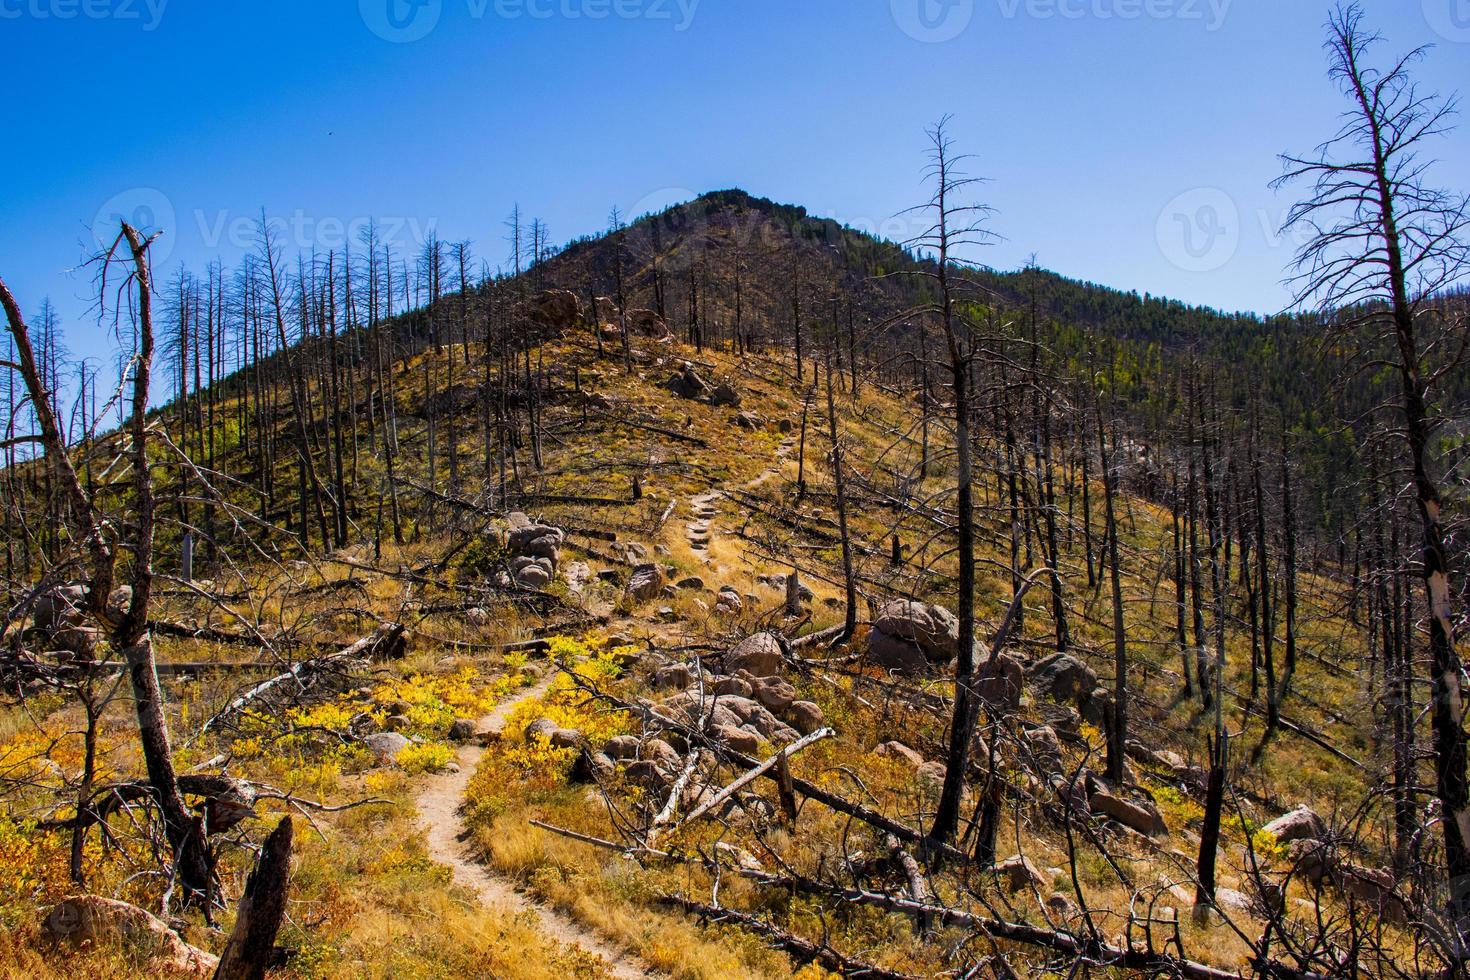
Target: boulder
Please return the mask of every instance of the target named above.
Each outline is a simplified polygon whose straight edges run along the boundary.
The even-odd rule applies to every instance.
[[[1338,869],[1338,861],[1335,853],[1329,844],[1316,840],[1298,840],[1292,842],[1287,848],[1287,860],[1294,874],[1317,886],[1336,876]]]
[[[712,689],[716,695],[737,697],[745,699],[751,698],[753,694],[753,687],[751,682],[743,678],[735,677],[722,677],[713,682]]]
[[[563,575],[571,592],[578,593],[583,591],[592,574],[589,566],[583,562],[572,562],[565,568]]]
[[[586,739],[582,732],[576,729],[557,728],[549,737],[550,744],[554,747],[563,749],[578,748],[585,745]]]
[[[1008,892],[1013,893],[1029,888],[1039,888],[1047,884],[1047,880],[1030,860],[1020,855],[1015,855],[994,866],[994,870],[998,879]]]
[[[1284,844],[1305,840],[1323,840],[1327,835],[1328,829],[1324,820],[1307,806],[1303,805],[1267,824],[1262,830],[1273,835],[1279,843]]]
[[[581,321],[580,303],[577,296],[570,291],[559,289],[549,289],[541,292],[530,299],[528,312],[529,318],[533,324],[545,330],[559,332],[576,327]]]
[[[1031,666],[1028,677],[1040,693],[1056,701],[1078,703],[1080,699],[1090,694],[1099,685],[1096,672],[1076,658],[1064,653],[1056,653]]]
[[[218,957],[190,945],[165,923],[145,910],[123,902],[99,896],[87,895],[68,898],[56,905],[43,920],[42,929],[51,940],[82,948],[94,947],[104,942],[116,942],[130,954],[143,959],[142,975],[211,977],[218,966]]]
[[[406,715],[391,715],[385,719],[384,726],[385,730],[392,732],[401,732],[409,730],[412,726],[411,720]]]
[[[690,576],[680,580],[675,583],[675,588],[679,590],[686,590],[703,591],[705,588],[705,582],[698,576]]]
[[[1344,864],[1341,870],[1340,878],[1342,891],[1356,900],[1373,908],[1385,920],[1402,925],[1408,918],[1408,908],[1403,898],[1396,892],[1394,876],[1387,870],[1370,868],[1353,864]]]
[[[738,408],[742,401],[742,395],[728,382],[721,382],[710,392],[709,401],[712,406]]]
[[[625,592],[633,599],[640,602],[649,600],[658,596],[663,588],[665,579],[662,569],[655,564],[645,563],[636,566],[629,577]]]
[[[1156,836],[1168,833],[1167,827],[1157,809],[1150,803],[1130,801],[1113,793],[1096,783],[1089,796],[1089,803],[1093,811],[1110,818],[1126,827],[1148,836]]]
[[[776,634],[769,632],[755,633],[739,642],[725,657],[725,670],[733,674],[743,670],[756,677],[770,677],[778,674],[784,666],[785,654],[782,641]]]
[[[784,714],[793,704],[796,698],[795,688],[788,682],[778,677],[761,677],[752,682],[753,698],[776,715]]]
[[[619,761],[634,759],[638,756],[640,745],[638,737],[630,735],[620,735],[608,740],[603,747],[602,753],[612,760]]]
[[[762,739],[756,734],[746,729],[724,725],[720,725],[711,733],[737,752],[752,754],[759,751]]]
[[[688,688],[694,683],[696,675],[689,664],[676,664],[661,668],[654,674],[654,686],[659,689],[670,689],[683,690]]]
[[[540,718],[531,722],[524,730],[524,736],[528,742],[540,738],[549,739],[559,730],[559,726],[552,720],[545,718]]]
[[[658,763],[650,760],[637,760],[628,764],[625,771],[628,778],[637,783],[654,788],[663,789],[667,788],[673,781],[666,768]]]
[[[49,633],[62,628],[79,626],[83,621],[87,589],[81,585],[59,585],[41,595],[36,599],[33,610],[33,620],[35,627]]]
[[[739,593],[731,587],[726,586],[721,588],[717,596],[714,612],[725,615],[737,615],[743,611],[743,600]]]
[[[928,660],[921,648],[915,644],[895,637],[876,629],[871,629],[868,634],[867,645],[867,660],[874,665],[901,674],[910,675],[923,673],[929,666]]]
[[[1012,711],[1019,707],[1024,690],[1025,674],[1023,662],[1014,655],[1002,652],[993,661],[987,660],[981,663],[977,671],[978,677],[976,684],[977,694],[982,701],[993,708]]]
[[[1044,775],[1058,774],[1062,772],[1062,746],[1055,730],[1048,726],[1040,726],[1023,732],[1021,742],[1024,748],[1022,763]]]
[[[390,763],[394,761],[399,753],[410,744],[409,739],[405,736],[396,732],[379,732],[367,736],[364,740],[365,745],[374,755],[380,763]]]
[[[523,588],[534,589],[540,589],[550,584],[553,574],[551,569],[544,559],[538,560],[529,560],[514,572],[516,583]]]
[[[1046,910],[1054,917],[1066,920],[1078,912],[1077,907],[1070,897],[1063,893],[1053,891],[1045,901]]]
[[[880,744],[873,751],[874,755],[909,765],[916,769],[924,765],[925,761],[922,755],[910,747],[899,741],[891,741]]]
[[[803,735],[808,735],[824,727],[825,721],[824,711],[817,704],[807,701],[796,701],[790,706],[788,718],[792,726]]]
[[[873,625],[874,629],[895,638],[908,641],[918,646],[930,661],[938,663],[948,662],[958,654],[959,620],[945,608],[934,605],[910,600],[897,600],[881,607]]]
[[[673,337],[665,320],[654,311],[645,309],[631,309],[626,312],[624,320],[630,335],[646,337],[658,341],[666,341]]]
[[[917,776],[920,782],[936,789],[942,786],[947,774],[947,766],[941,761],[927,761],[917,768]]]
[[[676,764],[680,761],[681,757],[678,751],[668,742],[660,738],[653,738],[641,743],[638,750],[638,755],[640,759],[671,765]]]
[[[734,425],[742,430],[754,432],[762,429],[762,423],[760,417],[752,412],[747,411],[737,413],[732,420]]]
[[[693,400],[703,397],[709,390],[708,384],[698,373],[691,364],[685,362],[680,371],[672,376],[664,385],[667,389],[680,397]]]

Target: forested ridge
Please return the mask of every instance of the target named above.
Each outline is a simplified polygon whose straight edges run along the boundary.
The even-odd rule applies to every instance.
[[[6,329],[0,652],[0,976],[130,976],[881,977],[1118,975],[1279,978],[1464,976],[1470,960],[1470,794],[1460,650],[1467,604],[1470,206],[1415,162],[1451,115],[1345,4],[1328,24],[1328,65],[1348,109],[1339,137],[1282,164],[1304,245],[1284,277],[1298,301],[1290,315],[1226,313],[982,261],[1001,223],[946,117],[915,154],[929,196],[907,214],[913,237],[893,243],[731,188],[648,215],[610,214],[605,232],[557,247],[545,223],[516,209],[480,243],[427,240],[406,251],[371,224],[350,248],[289,255],[267,214],[239,266],[154,267],[156,233],[124,221],[90,261],[100,317],[120,340],[115,366],[71,359],[51,305],[0,286]]]

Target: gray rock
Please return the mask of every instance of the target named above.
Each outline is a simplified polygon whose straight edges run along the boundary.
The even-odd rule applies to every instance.
[[[549,719],[541,718],[533,721],[526,728],[524,732],[525,738],[530,741],[540,737],[551,739],[559,729],[558,725]]]
[[[1152,803],[1127,800],[1096,784],[1089,796],[1089,803],[1093,811],[1110,818],[1122,825],[1148,836],[1156,836],[1168,833],[1167,827],[1158,811]]]
[[[602,754],[613,760],[620,761],[634,759],[638,756],[640,745],[638,737],[630,735],[621,735],[611,739],[602,747]]]
[[[477,726],[474,720],[463,718],[458,718],[450,725],[447,736],[450,741],[458,743],[463,743],[471,741],[477,733]]]
[[[981,700],[993,707],[1012,711],[1019,707],[1024,690],[1025,678],[1024,666],[1019,657],[1002,651],[992,663],[985,658],[978,669],[977,692]]]
[[[713,734],[735,751],[750,754],[760,751],[761,738],[756,734],[744,728],[722,725],[715,728]]]
[[[867,642],[867,657],[871,664],[900,674],[911,675],[921,674],[928,668],[929,662],[922,649],[917,645],[874,628],[869,631]]]
[[[1307,806],[1303,805],[1267,824],[1262,829],[1273,835],[1279,843],[1286,844],[1303,840],[1323,840],[1327,835],[1328,829],[1324,820]]]
[[[672,392],[680,397],[693,400],[704,396],[709,390],[708,384],[698,373],[690,363],[686,362],[682,365],[681,370],[665,382],[665,387]]]
[[[747,699],[751,698],[753,694],[753,687],[750,681],[737,677],[724,677],[716,680],[711,688],[716,695],[737,697]]]
[[[696,676],[692,668],[686,664],[676,664],[661,668],[654,674],[654,684],[656,688],[683,690],[693,684]]]
[[[640,602],[650,600],[658,596],[664,585],[664,574],[660,567],[654,564],[645,563],[635,567],[630,575],[625,591],[633,599]]]
[[[953,660],[958,653],[959,620],[944,607],[910,600],[898,600],[883,605],[873,625],[874,629],[895,638],[905,640],[918,646],[931,662],[941,663]]]
[[[410,744],[409,739],[400,733],[394,732],[379,732],[367,736],[364,740],[365,745],[377,758],[380,763],[390,763],[394,761],[399,753]]]
[[[1056,653],[1033,665],[1029,671],[1030,678],[1040,693],[1056,701],[1078,703],[1080,699],[1090,694],[1099,685],[1096,672],[1076,658],[1064,653]]]
[[[714,388],[709,397],[710,405],[717,407],[739,407],[742,401],[742,395],[728,382],[722,382]]]

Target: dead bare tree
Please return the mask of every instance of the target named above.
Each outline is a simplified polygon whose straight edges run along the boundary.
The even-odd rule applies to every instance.
[[[1431,661],[1433,753],[1445,844],[1449,923],[1446,941],[1453,961],[1470,959],[1470,805],[1461,659],[1457,650],[1442,500],[1433,457],[1435,384],[1463,366],[1470,333],[1463,319],[1447,315],[1434,304],[1434,297],[1470,275],[1470,211],[1465,196],[1430,184],[1431,161],[1421,156],[1431,142],[1449,133],[1456,102],[1420,91],[1411,69],[1427,52],[1417,48],[1382,70],[1368,60],[1382,39],[1365,25],[1362,7],[1353,3],[1337,7],[1328,23],[1329,76],[1349,102],[1340,130],[1309,156],[1284,156],[1285,171],[1276,186],[1309,182],[1309,195],[1290,210],[1286,228],[1308,232],[1289,281],[1299,303],[1321,309],[1332,331],[1368,337],[1364,349],[1391,365],[1400,380],[1397,399],[1421,532],[1420,557],[1427,607]]]
[[[149,261],[150,239],[124,222],[111,248],[101,258],[103,293],[107,288],[107,274],[115,260],[129,263],[131,270],[122,288],[136,286],[137,351],[133,367],[129,455],[132,468],[131,520],[123,521],[102,511],[80,480],[55,416],[52,391],[43,383],[26,324],[10,291],[0,282],[0,297],[19,356],[19,368],[39,420],[47,463],[68,498],[78,522],[77,537],[86,542],[91,557],[86,594],[86,613],[107,628],[113,646],[125,659],[134,700],[141,747],[154,799],[161,816],[175,874],[187,902],[199,903],[209,915],[213,873],[201,822],[190,814],[179,789],[148,623],[148,614],[154,574],[152,566],[155,524],[153,487],[148,458],[148,412],[154,344],[153,289]],[[132,558],[129,590],[113,591],[121,527],[129,527]]]
[[[955,430],[954,437],[957,462],[958,655],[956,660],[955,695],[946,776],[929,837],[932,845],[948,845],[956,835],[970,747],[978,715],[978,700],[972,686],[975,673],[975,531],[972,429],[972,367],[977,352],[975,323],[960,309],[957,291],[965,282],[955,277],[955,265],[962,262],[961,250],[994,242],[999,237],[984,227],[994,210],[986,205],[964,203],[965,194],[983,181],[961,171],[967,157],[958,155],[948,132],[950,117],[943,118],[929,131],[930,163],[925,174],[934,191],[929,201],[911,211],[927,216],[928,226],[905,245],[931,249],[936,259],[913,274],[931,281],[939,299],[907,315],[935,317],[941,325],[947,349]]]

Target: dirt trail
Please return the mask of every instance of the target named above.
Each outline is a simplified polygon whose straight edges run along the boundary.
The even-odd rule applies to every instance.
[[[597,956],[607,964],[608,974],[618,980],[639,980],[661,976],[572,919],[537,902],[518,891],[511,880],[492,871],[476,859],[465,840],[466,832],[460,812],[468,784],[485,750],[473,744],[460,747],[456,759],[460,772],[432,776],[417,800],[419,823],[426,833],[430,858],[452,869],[455,882],[476,892],[482,903],[515,913],[531,913],[541,933],[554,941]],[[522,691],[477,723],[479,731],[501,732],[510,713],[518,704],[547,692],[554,674],[532,687]]]

